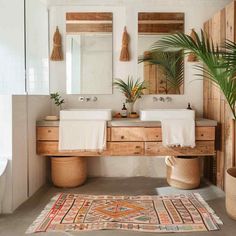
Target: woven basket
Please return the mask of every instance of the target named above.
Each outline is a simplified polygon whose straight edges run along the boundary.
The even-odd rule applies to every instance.
[[[170,157],[166,157],[165,161],[167,166],[167,181],[170,186],[181,189],[193,189],[198,187],[200,183],[200,161],[198,157],[187,157],[189,158],[184,157],[184,158],[180,157],[168,156]]]
[[[87,162],[86,158],[82,157],[52,157],[51,160],[51,175],[53,184],[58,187],[75,187],[83,184],[85,181],[87,177]]]
[[[226,210],[228,214],[232,219],[236,220],[236,167],[234,167],[226,170],[225,184],[225,188],[226,206]]]

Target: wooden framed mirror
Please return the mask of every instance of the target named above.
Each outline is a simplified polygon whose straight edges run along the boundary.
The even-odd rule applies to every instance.
[[[138,53],[139,57],[138,70],[138,77],[147,82],[148,88],[145,92],[145,94],[184,94],[184,62],[182,56],[182,52],[169,52],[164,54],[152,51],[152,45],[163,37],[177,32],[184,32],[184,13],[174,13],[152,12],[139,12],[138,15]]]

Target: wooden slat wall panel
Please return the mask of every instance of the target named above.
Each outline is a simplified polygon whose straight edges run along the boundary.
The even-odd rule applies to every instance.
[[[148,12],[142,12],[138,13],[138,32],[143,34],[147,33],[148,34],[165,34],[177,32],[184,32],[184,13],[168,13]]]
[[[82,12],[84,13],[78,12],[70,12],[66,13],[66,32],[69,33],[93,32],[111,32],[113,31],[112,22],[112,17],[113,19],[112,13],[108,13],[100,12],[102,13],[92,12]]]
[[[226,15],[226,38],[231,41],[235,41],[236,37],[236,28],[235,30],[236,22],[236,16],[235,18],[236,10],[236,5],[234,1],[233,1],[225,7]]]
[[[66,15],[66,20],[75,21],[79,20],[92,21],[90,20],[97,21],[112,21],[113,16],[112,13],[108,12],[67,12]]]
[[[204,78],[204,117],[217,120],[219,124],[219,130],[220,138],[219,149],[216,155],[216,163],[211,163],[206,161],[205,172],[209,172],[211,169],[216,167],[216,181],[218,186],[224,189],[224,179],[225,169],[235,164],[235,122],[232,122],[232,115],[226,100],[223,94],[213,83],[208,81]],[[208,21],[204,25],[204,29],[207,34],[212,38],[213,42],[219,46],[223,46],[225,39],[228,39],[235,42],[236,26],[236,18],[235,14],[236,10],[235,0],[222,10],[217,13]]]
[[[178,32],[183,32],[184,24],[174,23],[176,24],[160,24],[162,23],[156,24],[152,24],[148,23],[146,24],[139,24],[138,27],[138,32],[141,33],[145,33],[162,34],[166,34]]]
[[[138,20],[170,20],[175,21],[177,20],[184,21],[184,13],[167,13],[159,12],[161,13],[155,12],[142,12],[138,13]]]
[[[66,26],[66,32],[69,33],[89,32],[112,32],[112,24],[108,23],[91,24],[87,23],[89,24],[70,23],[67,23]]]

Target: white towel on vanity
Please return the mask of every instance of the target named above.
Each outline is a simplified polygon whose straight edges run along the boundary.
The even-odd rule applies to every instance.
[[[98,121],[68,120],[62,120],[60,121],[59,132],[59,150],[61,151],[65,151],[65,150],[69,151],[75,150],[82,151],[80,150],[87,151],[101,151],[105,149],[106,149],[106,121]]]
[[[161,121],[162,129],[162,140],[163,146],[173,146],[190,147],[194,148],[195,146],[195,120],[193,119],[166,119]]]

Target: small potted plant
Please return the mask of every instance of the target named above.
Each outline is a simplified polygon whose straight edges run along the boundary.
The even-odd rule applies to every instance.
[[[50,99],[53,100],[53,101],[57,108],[57,116],[56,116],[58,120],[58,117],[59,113],[62,108],[62,104],[66,103],[65,102],[64,100],[58,92],[54,93],[51,93],[50,95]]]
[[[114,86],[122,92],[126,98],[126,103],[128,104],[128,108],[129,116],[136,115],[137,115],[135,111],[134,113],[134,105],[137,100],[137,99],[141,98],[144,93],[143,93],[146,88],[144,80],[143,82],[138,81],[140,80],[138,79],[134,82],[133,78],[129,76],[128,77],[127,82],[126,82],[121,79],[116,79],[114,83],[113,82]]]

